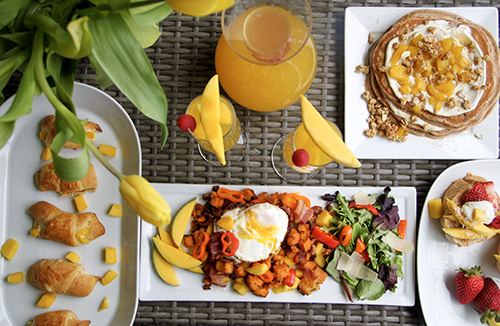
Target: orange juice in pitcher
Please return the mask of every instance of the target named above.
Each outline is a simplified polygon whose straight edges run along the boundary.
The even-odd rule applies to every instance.
[[[288,1],[286,8],[273,4],[271,0],[266,3],[253,4],[257,1],[244,0],[238,2],[234,7],[225,11],[222,16],[223,34],[218,43],[215,56],[215,67],[222,87],[231,98],[242,106],[255,111],[273,111],[282,109],[296,102],[309,88],[315,76],[317,65],[317,51],[311,36],[312,15],[309,3],[305,0],[298,0]]]

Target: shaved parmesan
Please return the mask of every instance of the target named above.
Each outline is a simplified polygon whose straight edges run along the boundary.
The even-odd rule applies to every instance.
[[[364,265],[363,264],[364,261],[359,253],[355,252],[350,256],[346,252],[341,252],[341,256],[337,265],[337,269],[342,270],[346,272],[348,276],[354,279],[358,278],[370,281],[377,279],[378,274]]]
[[[354,201],[359,205],[373,205],[376,201],[375,197],[370,195],[367,191],[363,190],[362,190],[355,194],[354,197]]]
[[[401,252],[406,253],[411,253],[414,249],[414,243],[405,240],[399,237],[392,232],[388,232],[381,240],[387,244],[394,249]]]

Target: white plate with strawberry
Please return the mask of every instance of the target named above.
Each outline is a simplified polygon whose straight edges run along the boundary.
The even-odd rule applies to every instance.
[[[481,325],[481,315],[476,311],[477,307],[474,300],[467,304],[461,304],[457,297],[455,280],[460,268],[468,269],[480,265],[483,279],[489,278],[496,279],[500,286],[500,275],[496,267],[496,260],[494,256],[497,252],[500,236],[496,235],[485,241],[466,247],[460,247],[450,242],[446,239],[439,220],[430,218],[428,208],[428,202],[432,199],[441,197],[453,181],[464,177],[469,173],[482,177],[493,182],[498,192],[500,185],[500,160],[481,160],[459,163],[447,169],[437,178],[429,191],[423,208],[419,226],[417,248],[417,274],[418,288],[421,305],[426,324],[430,326],[444,325]],[[500,293],[495,282],[487,281],[481,296],[487,291],[493,291],[500,301]],[[479,296],[475,301],[480,301]]]

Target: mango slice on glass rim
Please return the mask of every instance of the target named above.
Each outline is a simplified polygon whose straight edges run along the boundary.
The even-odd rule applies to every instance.
[[[328,123],[307,99],[304,95],[300,96],[301,101],[302,121],[307,132],[311,138],[322,151],[338,163],[348,167],[352,167],[356,168],[361,167],[361,163],[359,161],[349,149],[339,135],[330,127]]]
[[[200,115],[202,125],[208,141],[211,145],[220,163],[224,165],[226,164],[223,140],[222,129],[220,123],[220,103],[219,80],[218,75],[214,75],[208,83],[205,88],[202,99]]]

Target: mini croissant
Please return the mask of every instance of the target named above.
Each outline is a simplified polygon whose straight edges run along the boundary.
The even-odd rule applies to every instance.
[[[53,140],[57,134],[55,127],[55,115],[49,115],[44,118],[41,123],[41,131],[40,138],[45,142],[46,146],[50,146]],[[99,125],[90,121],[85,123],[83,127],[86,134],[89,139],[94,143],[97,138],[97,131],[102,132],[102,131]],[[69,148],[74,149],[81,148],[81,145],[68,141],[63,145],[63,148]]]
[[[31,284],[47,293],[56,294],[65,294],[80,297],[86,297],[92,292],[96,284],[101,278],[97,276],[90,275],[84,268],[83,265],[61,260],[46,259],[42,259],[30,268],[28,277]]]
[[[43,166],[40,172],[35,173],[35,182],[40,191],[54,191],[60,193],[61,197],[81,195],[87,191],[91,192],[95,192],[98,186],[98,182],[94,166],[90,164],[89,170],[86,176],[82,179],[78,181],[72,182],[62,180],[55,173],[53,162],[49,162]]]
[[[29,208],[28,213],[34,217],[35,221],[31,232],[32,236],[37,236],[42,239],[51,240],[75,247],[83,243],[87,244],[91,241],[101,236],[105,233],[105,229],[94,213],[81,213],[77,214],[64,212],[55,206],[45,201],[40,201]]]
[[[33,318],[33,320],[28,323],[27,326],[86,326],[90,325],[91,321],[80,321],[76,315],[72,311],[68,310],[60,310],[56,311],[53,311],[41,314]]]

